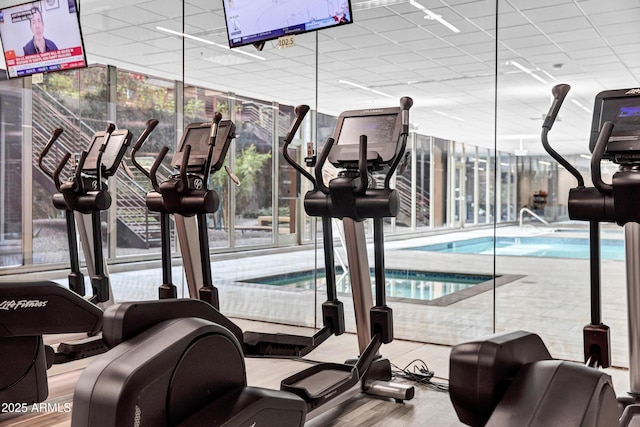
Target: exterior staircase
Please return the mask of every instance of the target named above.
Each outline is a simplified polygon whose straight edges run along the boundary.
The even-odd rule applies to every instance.
[[[87,147],[95,131],[61,103],[55,99],[39,86],[33,87],[33,178],[52,194],[57,191],[52,181],[38,168],[38,158],[53,130],[59,127],[65,130],[44,160],[48,169],[55,170],[65,152],[78,153]],[[124,158],[124,167],[120,167],[115,175],[117,196],[115,202],[117,225],[118,247],[147,248],[160,246],[160,223],[159,214],[147,210],[144,197],[151,187],[147,179],[133,167],[127,167],[128,158]],[[73,170],[69,161],[62,174],[63,179],[71,175]],[[134,134],[134,143],[138,136]]]

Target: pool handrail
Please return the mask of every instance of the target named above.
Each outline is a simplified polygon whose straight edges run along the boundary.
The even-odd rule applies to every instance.
[[[531,210],[531,209],[524,207],[520,209],[519,216],[519,225],[521,229],[523,226],[523,221],[524,213],[528,213],[528,214],[536,219],[546,225],[551,226],[551,224],[543,218]],[[553,228],[552,231],[556,231]]]

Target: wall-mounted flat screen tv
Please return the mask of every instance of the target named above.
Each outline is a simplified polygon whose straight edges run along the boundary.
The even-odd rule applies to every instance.
[[[6,65],[7,76],[11,78],[22,77],[38,73],[86,67],[87,63],[76,0],[39,0],[6,7],[0,9],[0,34]]]
[[[298,34],[353,23],[350,0],[223,0],[229,46],[232,48],[252,44],[258,44],[292,34]]]

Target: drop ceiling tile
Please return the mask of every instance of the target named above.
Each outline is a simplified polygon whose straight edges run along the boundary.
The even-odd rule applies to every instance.
[[[617,11],[598,13],[590,16],[591,21],[597,26],[612,25],[619,25],[627,23],[637,24],[640,20],[640,6],[630,9],[626,9],[623,11]]]
[[[518,38],[513,38],[506,40],[501,39],[501,42],[506,45],[513,49],[517,50],[525,48],[548,45],[549,42],[548,38],[543,35],[533,35],[533,36]]]
[[[638,4],[637,0],[620,0],[605,2],[601,0],[581,0],[578,4],[582,10],[590,16],[605,13],[622,11],[629,9],[637,8]]]
[[[473,20],[477,18],[485,17],[494,18],[496,11],[496,5],[495,1],[489,0],[484,0],[480,1],[475,1],[453,6],[454,12],[466,18]],[[451,6],[452,6],[450,1],[445,2]]]
[[[554,5],[542,7],[537,7],[524,10],[521,9],[524,15],[529,19],[535,22],[543,22],[548,21],[563,20],[572,18],[581,17],[582,15],[581,11],[570,1],[559,2]],[[539,2],[527,2],[528,4],[537,6]]]

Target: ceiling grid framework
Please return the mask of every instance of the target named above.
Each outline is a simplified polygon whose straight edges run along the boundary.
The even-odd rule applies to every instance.
[[[340,82],[345,81],[373,89],[397,99],[406,95],[415,98],[412,120],[422,134],[488,147],[494,146],[495,72],[497,67],[497,148],[513,154],[523,144],[530,154],[543,153],[538,138],[543,115],[549,107],[551,86],[561,82],[573,85],[568,100],[577,100],[583,107],[567,101],[552,136],[561,153],[586,153],[593,98],[601,90],[640,86],[640,0],[427,0],[415,0],[419,5],[442,17],[461,31],[457,34],[434,19],[425,19],[425,13],[406,0],[385,1],[352,0],[354,24],[297,36],[294,48],[277,50],[275,42],[268,42],[261,53],[248,46],[239,49],[260,56],[262,60],[195,40],[184,39],[184,65],[181,38],[157,29],[164,28],[182,33],[182,3],[174,0],[80,0],[82,25],[90,62],[116,65],[125,69],[171,79],[185,78],[186,83],[292,105],[304,103],[315,105],[317,67],[318,108],[322,113],[335,114],[348,109],[374,107],[393,104],[393,99]],[[227,45],[222,1],[185,0],[184,32],[218,45]],[[496,2],[498,10],[498,27],[496,35]],[[316,64],[316,36],[318,41],[318,60]]]

